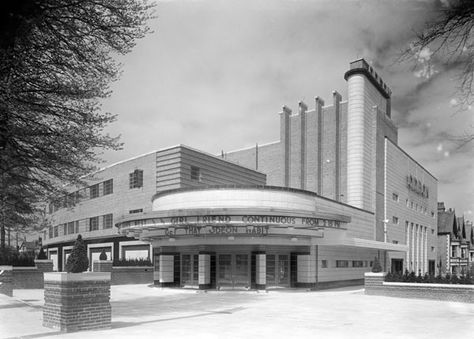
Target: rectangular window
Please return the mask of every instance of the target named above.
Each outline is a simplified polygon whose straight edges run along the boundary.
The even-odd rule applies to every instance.
[[[109,179],[109,180],[103,182],[103,195],[113,194],[113,179]]]
[[[433,246],[431,246],[431,252],[435,252],[435,247]]]
[[[99,224],[99,217],[93,217],[89,219],[89,231],[93,231],[98,230]]]
[[[200,168],[195,166],[191,166],[191,180],[201,182],[201,173]]]
[[[393,216],[392,219],[392,223],[394,224],[398,224],[399,222],[399,218],[395,216]]]
[[[323,268],[327,268],[327,260],[322,260],[321,263],[321,267]]]
[[[410,200],[406,199],[406,206],[409,207],[409,201]]]
[[[360,260],[354,260],[356,261],[352,261],[352,267],[361,268],[359,267],[364,267],[364,261]]]
[[[53,238],[53,227],[49,227],[49,238]]]
[[[349,267],[349,261],[347,260],[336,260],[336,267],[339,268],[345,268]]]
[[[106,214],[108,215],[103,215],[103,228],[106,229],[108,228],[112,228],[113,222],[113,215],[111,214]]]
[[[410,203],[410,208],[413,209],[414,208],[414,204],[412,200]]]
[[[70,222],[68,223],[67,224],[67,233],[65,234],[74,234],[75,232],[75,222]]]
[[[142,213],[143,211],[143,209],[133,209],[135,210],[130,210],[129,213],[130,214]]]
[[[129,188],[131,189],[135,188],[139,188],[143,187],[143,170],[136,169],[134,172],[130,173],[129,176]]]
[[[451,257],[456,257],[457,255],[456,250],[456,246],[452,246]]]
[[[392,197],[393,201],[399,202],[397,201],[399,201],[399,197],[398,194],[394,193],[392,193]]]
[[[89,187],[90,193],[90,199],[91,199],[99,197],[99,184],[96,184]]]
[[[54,237],[58,237],[58,226],[54,226]]]
[[[78,220],[76,221],[75,222],[75,233],[79,233],[79,220]]]

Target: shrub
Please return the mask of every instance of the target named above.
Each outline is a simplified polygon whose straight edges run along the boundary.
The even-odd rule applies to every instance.
[[[372,272],[374,273],[378,273],[383,271],[382,267],[379,262],[377,257],[375,257],[372,268]]]
[[[152,261],[151,263],[150,259],[144,258],[140,258],[136,259],[126,259],[114,260],[113,262],[113,266],[153,266]]]
[[[0,251],[0,265],[23,266],[35,266],[34,259],[34,255],[26,253],[21,253],[17,251],[10,248],[5,248]]]
[[[104,248],[103,250],[102,248],[102,252],[100,254],[99,259],[102,260],[107,260],[107,255]]]
[[[43,248],[41,246],[41,248],[38,254],[37,259],[39,260],[43,260],[47,259],[46,253],[45,253]]]
[[[69,273],[79,273],[83,272],[87,270],[89,266],[89,261],[87,255],[87,250],[81,235],[79,234],[73,248],[71,253],[68,258],[65,269]]]

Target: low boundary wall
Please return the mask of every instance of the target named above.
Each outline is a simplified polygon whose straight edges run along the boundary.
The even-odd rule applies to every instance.
[[[145,283],[153,284],[153,266],[116,266],[112,268],[111,283],[112,285],[135,284],[147,284]]]
[[[474,285],[448,284],[409,283],[393,282],[384,282],[385,273],[365,273],[365,294],[370,295],[374,295],[405,298],[418,298],[438,300],[452,301],[470,303],[474,303]]]

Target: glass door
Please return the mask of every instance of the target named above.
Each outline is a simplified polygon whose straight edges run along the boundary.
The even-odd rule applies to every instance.
[[[235,254],[235,263],[233,273],[233,287],[249,287],[249,254]]]
[[[233,286],[232,275],[232,255],[230,254],[222,254],[218,255],[218,284],[221,286]]]
[[[289,262],[289,255],[278,255],[278,271],[277,276],[278,280],[277,283],[279,286],[289,286],[290,267]]]

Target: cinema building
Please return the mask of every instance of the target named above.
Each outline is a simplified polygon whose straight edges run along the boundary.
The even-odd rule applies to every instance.
[[[82,189],[87,199],[81,199],[74,208],[53,208],[50,215],[51,226],[44,235],[50,257],[55,258],[58,270],[62,268],[76,236],[80,232],[86,240],[92,261],[103,248],[114,258],[149,256],[154,262],[154,284],[161,286],[195,287],[203,289],[297,287],[314,288],[362,282],[363,273],[370,270],[375,257],[387,271],[435,272],[437,232],[437,179],[398,146],[397,129],[391,119],[391,91],[379,76],[364,60],[353,61],[344,76],[348,85],[348,98],[344,101],[338,92],[333,92],[332,102],[326,105],[318,96],[311,109],[302,101],[295,112],[285,106],[280,114],[280,139],[274,142],[213,156],[184,146],[178,146],[154,152],[110,166],[91,176],[91,186]]]

